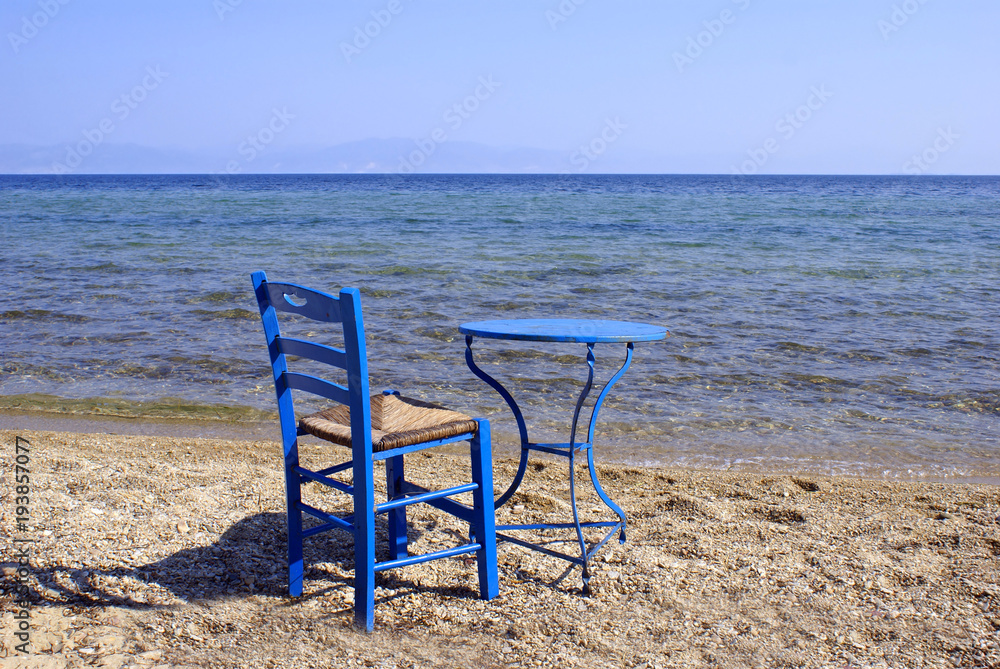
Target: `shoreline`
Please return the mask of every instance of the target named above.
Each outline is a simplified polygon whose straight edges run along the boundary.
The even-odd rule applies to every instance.
[[[17,409],[0,407],[0,430],[48,431],[87,434],[112,434],[172,438],[207,438],[212,439],[281,442],[276,417],[258,420],[180,416],[148,415],[139,412],[143,404],[130,402],[128,409],[135,413],[119,415],[39,409]],[[826,471],[799,462],[795,467],[779,466],[778,461],[754,463],[749,460],[727,468],[690,466],[685,464],[673,464],[678,469],[697,472],[740,473],[767,475],[808,475],[909,482],[1000,485],[1000,474],[979,473],[974,475],[905,475],[899,472],[888,478],[875,465],[868,465],[870,471]],[[596,461],[600,464],[629,467],[669,468],[673,465],[661,456],[641,462],[622,456],[613,448],[603,449],[598,439]],[[517,433],[493,422],[494,453],[500,456],[516,458],[518,453],[518,438]],[[235,408],[244,413],[252,411],[245,407]]]
[[[1000,492],[994,485],[887,481],[841,477],[712,472],[599,464],[602,484],[629,517],[628,543],[611,542],[594,558],[593,597],[580,596],[578,569],[561,579],[564,564],[503,542],[499,550],[501,596],[488,603],[475,598],[475,567],[455,558],[386,572],[378,577],[375,634],[361,634],[350,626],[352,556],[346,535],[326,535],[307,547],[306,593],[296,601],[284,595],[283,481],[273,442],[2,430],[10,468],[17,434],[31,441],[33,539],[37,539],[32,567],[32,641],[38,668],[101,664],[111,667],[196,666],[251,667],[273,659],[280,666],[341,666],[350,661],[369,666],[692,666],[986,666],[1000,662]],[[498,522],[522,521],[567,512],[565,470],[543,461],[531,467],[518,497],[498,512]],[[410,530],[415,553],[437,546],[435,537],[465,530],[451,518],[414,510]],[[467,459],[446,453],[406,460],[415,479],[460,477]],[[1,653],[13,653],[11,590],[16,570],[4,565],[5,636]],[[497,489],[510,479],[516,462],[502,456],[494,462]],[[322,451],[303,446],[304,460]],[[5,523],[1,532],[12,539],[13,523]],[[581,508],[589,514],[592,500],[581,497]]]

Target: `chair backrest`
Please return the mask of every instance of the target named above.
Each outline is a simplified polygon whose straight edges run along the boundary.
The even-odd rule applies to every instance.
[[[352,441],[355,459],[362,453],[358,450],[367,444],[367,452],[371,453],[371,427],[368,371],[364,330],[359,291],[355,288],[342,288],[338,297],[295,284],[269,282],[263,270],[251,274],[267,342],[277,397],[282,435],[286,450],[296,441],[297,429],[291,390],[308,392],[348,406],[350,410]],[[344,349],[281,335],[277,312],[293,313],[317,321],[343,325]],[[296,356],[332,366],[346,371],[347,386],[309,374],[289,371],[287,356]]]

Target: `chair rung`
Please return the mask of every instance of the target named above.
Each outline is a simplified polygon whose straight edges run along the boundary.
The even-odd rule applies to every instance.
[[[328,522],[321,525],[302,529],[302,535],[303,539],[334,529],[339,529],[337,525]]]
[[[484,547],[478,543],[469,543],[461,546],[425,554],[409,556],[403,558],[376,563],[373,571],[378,572],[389,569],[421,563],[437,559],[451,557],[480,550]]]
[[[324,476],[328,476],[329,474],[338,473],[345,470],[353,468],[353,461],[349,461],[344,463],[326,468],[322,470],[315,472],[317,475]]]
[[[321,520],[324,520],[338,528],[354,532],[354,525],[334,515],[318,509],[300,501],[296,505],[298,509]]]
[[[474,508],[446,497],[436,499],[428,500],[428,504],[462,520],[471,523],[475,522],[476,512]],[[404,481],[402,485],[402,492],[406,494],[429,492],[426,488],[414,484],[408,481]]]
[[[315,481],[349,494],[353,494],[353,486],[325,476],[320,472],[315,472],[305,469],[300,466],[297,466],[292,469],[302,477]]]
[[[424,503],[444,497],[472,491],[478,489],[479,485],[475,482],[440,490],[423,492],[419,494],[396,499],[377,505],[375,513],[379,514],[393,509],[417,503]]]

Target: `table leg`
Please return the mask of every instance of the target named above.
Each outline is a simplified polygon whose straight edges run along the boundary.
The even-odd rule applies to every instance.
[[[593,444],[594,434],[598,413],[603,402],[610,389],[626,372],[632,361],[634,346],[633,342],[628,342],[625,361],[619,370],[611,377],[598,396],[591,414],[588,432],[588,442]],[[588,453],[588,463],[591,477],[595,490],[606,505],[618,515],[623,523],[619,539],[620,543],[624,543],[626,539],[625,532],[626,517],[624,512],[618,505],[613,502],[600,485],[596,472],[592,446]]]
[[[472,351],[473,336],[467,335],[466,340],[466,362],[472,372],[500,394],[511,410],[517,423],[521,442],[521,453],[518,469],[510,486],[496,501],[495,507],[499,508],[511,498],[521,484],[525,474],[530,450],[537,450],[567,457],[569,461],[570,491],[573,520],[571,524],[564,523],[502,526],[497,529],[575,529],[580,553],[580,558],[547,549],[541,546],[505,535],[497,535],[506,540],[531,549],[581,565],[583,573],[583,592],[589,594],[589,558],[609,540],[616,530],[620,530],[619,543],[625,543],[626,518],[623,510],[610,499],[598,480],[593,452],[593,440],[598,413],[611,387],[624,375],[631,363],[634,346],[632,342],[628,342],[625,362],[603,387],[594,404],[588,426],[588,438],[586,442],[576,442],[580,414],[593,386],[595,360],[594,343],[587,343],[588,379],[577,400],[574,411],[569,444],[534,444],[529,441],[523,414],[510,392],[475,363]],[[588,469],[592,484],[599,497],[619,518],[619,522],[580,522],[576,495],[575,458],[578,450],[587,450]],[[583,533],[583,527],[612,527],[611,531],[600,541],[588,550]]]
[[[579,449],[576,440],[576,436],[580,412],[592,388],[595,362],[594,344],[588,342],[587,349],[588,379],[580,395],[575,408],[571,431],[569,459],[570,463],[570,489],[573,518],[581,554],[581,561],[583,576],[583,592],[589,595],[589,556],[606,542],[611,535],[606,536],[592,551],[588,551],[579,518],[575,488],[575,454]],[[600,408],[611,387],[621,378],[630,365],[634,348],[633,342],[628,342],[625,363],[609,380],[602,389],[591,412],[591,417],[588,428],[588,440],[580,446],[587,449],[588,467],[592,485],[600,498],[620,519],[619,543],[624,543],[626,538],[625,529],[627,521],[623,510],[611,500],[600,484],[595,467],[593,443],[595,426]]]
[[[583,590],[584,594],[590,594],[589,583],[590,579],[587,548],[579,518],[575,485],[575,455],[578,449],[576,441],[576,436],[580,412],[593,384],[595,357],[593,343],[587,343],[588,378],[575,406],[570,436],[569,464],[571,504],[574,523],[581,555]],[[587,448],[588,451],[592,452],[592,448]]]
[[[472,350],[473,335],[466,335],[466,350],[465,354],[467,365],[474,374],[498,392],[511,409],[517,423],[521,445],[520,459],[518,469],[510,486],[495,502],[495,508],[499,508],[509,500],[517,490],[523,479],[526,469],[530,450],[526,425],[522,412],[511,394],[497,381],[478,366],[474,360]]]

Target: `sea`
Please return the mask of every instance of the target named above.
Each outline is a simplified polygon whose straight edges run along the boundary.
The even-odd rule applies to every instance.
[[[275,398],[250,273],[262,269],[272,278],[335,292],[350,285],[362,291],[373,390],[387,387],[492,420],[499,451],[516,449],[516,425],[501,398],[467,369],[461,323],[499,318],[595,318],[650,323],[668,328],[666,340],[636,344],[633,365],[611,391],[596,423],[597,460],[641,466],[1000,483],[1000,178],[948,176],[340,175],[20,176],[0,176],[0,406],[17,410],[5,425],[29,420],[33,410],[113,414],[108,407],[129,406],[133,415],[170,416],[170,407],[203,407],[203,418],[255,417],[272,426]],[[513,391],[525,412],[533,441],[567,441],[574,405],[587,377],[586,345],[474,340],[475,360]],[[595,346],[597,388],[624,362],[624,344]],[[309,334],[333,336],[314,326]]]

